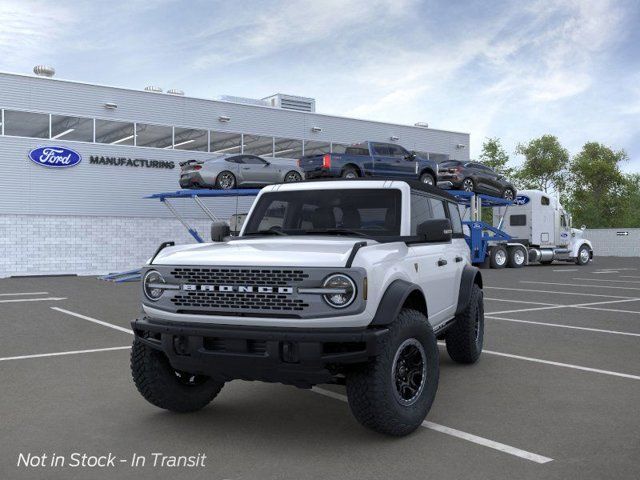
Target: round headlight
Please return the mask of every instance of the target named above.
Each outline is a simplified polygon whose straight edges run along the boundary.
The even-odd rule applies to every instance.
[[[161,286],[166,283],[164,279],[160,273],[155,270],[149,270],[145,275],[143,281],[143,290],[145,295],[149,300],[153,301],[157,301],[161,297],[165,289]]]
[[[351,278],[342,274],[334,274],[324,279],[323,288],[334,290],[334,292],[326,293],[323,296],[324,300],[331,306],[335,308],[345,308],[353,302],[356,296],[356,286]]]

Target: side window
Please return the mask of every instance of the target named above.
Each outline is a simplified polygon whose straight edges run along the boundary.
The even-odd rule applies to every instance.
[[[450,202],[448,202],[449,215],[450,217],[453,233],[455,235],[463,235],[463,228],[459,210],[457,204]]]
[[[444,202],[441,200],[433,198],[429,198],[431,206],[432,214],[432,218],[437,219],[446,219],[447,217],[445,210]]]
[[[395,145],[388,145],[389,154],[394,157],[399,158],[404,158],[407,154],[407,153],[402,147]]]
[[[565,215],[561,215],[560,220],[561,226],[566,228],[567,227],[567,223]]]
[[[421,223],[432,218],[431,205],[428,197],[415,193],[411,193],[411,235],[416,235],[417,231],[417,226]]]
[[[522,214],[517,214],[519,215],[511,215],[510,218],[510,226],[525,226],[526,224],[526,215]]]
[[[225,159],[226,162],[233,163],[243,163],[242,159],[244,158],[240,156],[235,156],[233,157],[229,157]]]
[[[544,206],[550,205],[550,201],[549,197],[543,196],[541,198],[541,205],[546,205]]]
[[[243,159],[242,163],[246,164],[259,165],[263,165],[267,163],[262,159],[258,157],[254,156],[245,156],[241,158]]]
[[[387,145],[383,144],[372,144],[374,150],[376,155],[381,156],[388,156],[391,154]]]

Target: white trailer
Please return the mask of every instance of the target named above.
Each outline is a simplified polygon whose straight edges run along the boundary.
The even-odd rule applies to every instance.
[[[519,191],[513,205],[504,210],[502,214],[494,215],[493,225],[512,237],[511,242],[525,245],[528,250],[528,262],[532,263],[551,264],[554,260],[559,261],[574,262],[579,265],[584,265],[593,259],[593,250],[591,242],[583,238],[586,226],[576,229],[571,227],[571,217],[560,204],[558,200],[541,190],[525,190]]]

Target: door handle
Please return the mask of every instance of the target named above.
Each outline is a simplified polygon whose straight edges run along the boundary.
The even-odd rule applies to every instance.
[[[457,256],[455,258],[456,263],[462,262],[463,261],[463,257]]]
[[[443,259],[439,259],[437,263],[439,267],[441,267],[447,265],[447,260]]]
[[[250,170],[250,167],[242,167],[243,170]]]

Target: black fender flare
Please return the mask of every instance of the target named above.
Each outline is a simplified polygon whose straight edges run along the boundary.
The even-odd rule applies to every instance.
[[[482,277],[480,271],[477,267],[469,265],[465,265],[461,277],[459,294],[457,307],[456,310],[456,316],[465,310],[469,302],[473,285],[478,284],[482,289],[483,287]]]
[[[393,322],[397,317],[408,298],[413,294],[419,295],[422,299],[424,305],[417,308],[427,316],[426,298],[421,288],[417,285],[401,279],[396,279],[387,288],[381,299],[374,317],[370,325],[373,326],[386,326]]]

